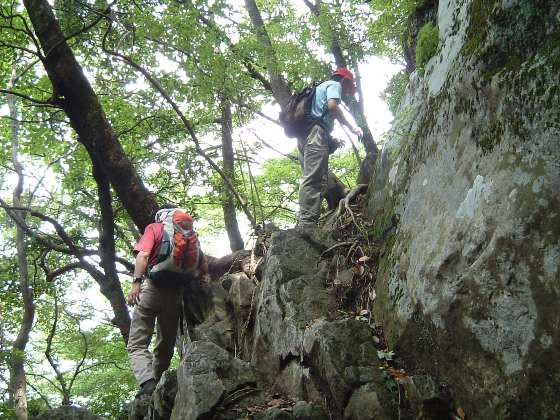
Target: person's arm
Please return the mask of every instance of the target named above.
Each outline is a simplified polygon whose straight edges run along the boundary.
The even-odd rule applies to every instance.
[[[139,251],[136,256],[134,272],[134,278],[143,277],[146,273],[148,265],[149,257],[150,253],[145,251]],[[135,281],[137,282],[133,282],[132,287],[127,300],[128,304],[131,305],[137,303],[140,294],[141,288],[141,282]]]
[[[142,277],[146,274],[149,258],[150,253],[145,251],[139,251],[136,256],[134,272],[134,279]],[[138,301],[141,289],[141,281],[135,281],[132,285],[131,291],[129,293],[127,301],[129,305],[135,305]]]
[[[332,116],[339,121],[340,124],[349,128],[351,132],[358,136],[362,134],[362,130],[358,127],[354,127],[351,123],[349,123],[341,109],[336,99],[332,98],[328,100],[327,105],[329,111]]]
[[[146,228],[144,233],[134,248],[134,251],[136,255],[134,273],[134,279],[140,278],[146,275],[148,267],[150,254],[158,241],[155,230],[158,225],[150,224]],[[127,299],[128,305],[133,305],[138,302],[141,289],[141,281],[133,281],[132,287]]]

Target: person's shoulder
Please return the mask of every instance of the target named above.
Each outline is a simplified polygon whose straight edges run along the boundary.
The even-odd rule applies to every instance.
[[[321,86],[328,87],[332,86],[341,85],[340,82],[333,80],[326,80],[319,85]]]
[[[163,230],[163,223],[159,222],[155,222],[148,225],[147,225],[144,231],[144,234],[151,232],[156,233]]]

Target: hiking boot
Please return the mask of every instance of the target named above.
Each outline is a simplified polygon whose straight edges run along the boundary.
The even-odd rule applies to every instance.
[[[144,395],[151,396],[153,393],[155,389],[157,384],[155,380],[155,379],[152,378],[144,382],[140,385],[140,389],[136,395],[136,399]]]

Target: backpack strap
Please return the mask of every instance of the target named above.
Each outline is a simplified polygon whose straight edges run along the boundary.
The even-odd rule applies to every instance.
[[[324,79],[323,81],[315,82],[313,84],[313,95],[311,99],[311,103],[309,111],[307,115],[308,121],[306,125],[305,136],[306,137],[308,136],[311,130],[315,125],[319,125],[328,133],[330,131],[324,119],[328,112],[329,112],[328,107],[328,102],[325,107],[320,117],[316,117],[312,115],[312,108],[315,101],[316,93],[318,87],[326,81]]]
[[[179,231],[183,235],[186,237],[190,237],[193,235],[193,231],[192,229],[190,230],[182,228],[177,222],[173,221],[174,228]]]

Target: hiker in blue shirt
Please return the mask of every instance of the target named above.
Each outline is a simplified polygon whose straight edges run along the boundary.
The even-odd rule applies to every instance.
[[[327,186],[330,134],[333,130],[335,118],[342,125],[347,127],[356,135],[361,136],[362,130],[348,122],[339,106],[343,94],[348,95],[354,95],[355,87],[353,74],[347,68],[338,68],[333,74],[331,78],[317,86],[311,109],[313,119],[312,126],[307,137],[298,139],[298,146],[303,172],[303,177],[300,185],[299,196],[299,203],[300,209],[298,226],[317,225],[320,216],[321,202],[326,193]]]

